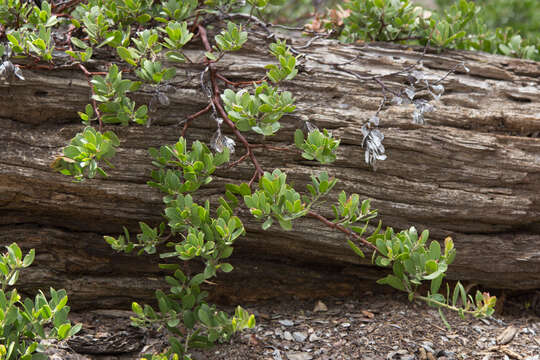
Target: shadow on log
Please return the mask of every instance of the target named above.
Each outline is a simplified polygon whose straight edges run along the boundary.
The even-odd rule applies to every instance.
[[[346,69],[369,76],[391,73],[416,63],[422,52],[385,44],[350,46],[327,40],[316,40],[305,52],[308,56],[301,73],[284,87],[296,96],[297,111],[283,120],[283,130],[265,141],[272,146],[292,146],[294,130],[307,120],[322,128],[328,128],[342,140],[337,163],[321,168],[292,152],[276,153],[254,150],[266,172],[278,167],[286,171],[291,182],[300,191],[313,173],[323,169],[341,179],[335,189],[359,193],[361,197],[371,198],[385,226],[428,228],[435,240],[452,235],[459,253],[449,272],[449,278],[475,282],[491,287],[513,289],[540,289],[540,63],[478,53],[460,52],[427,53],[422,61],[427,78],[437,79],[462,61],[471,71],[449,75],[443,82],[446,92],[435,104],[437,111],[426,114],[426,126],[411,124],[412,106],[388,106],[380,115],[388,161],[379,162],[376,173],[365,164],[360,127],[374,114],[383,95],[375,82],[364,82],[328,64],[356,59]],[[161,194],[145,185],[151,168],[147,147],[177,142],[183,119],[208,105],[199,85],[200,67],[181,65],[174,80],[176,92],[170,95],[170,107],[159,109],[151,127],[113,127],[123,142],[107,178],[75,183],[48,167],[71,137],[82,128],[77,114],[89,101],[89,89],[84,75],[78,70],[24,70],[25,81],[0,85],[0,244],[16,241],[24,248],[36,247],[37,261],[21,278],[21,288],[29,291],[50,286],[67,288],[73,307],[105,307],[128,306],[133,298],[149,301],[155,288],[164,285],[155,258],[115,255],[101,237],[120,233],[123,225],[135,231],[139,220],[156,225],[161,219]],[[237,241],[232,262],[236,269],[231,274],[217,278],[216,298],[249,301],[291,294],[310,297],[366,291],[383,272],[355,256],[340,233],[333,232],[312,219],[298,220],[290,233],[275,227],[264,233],[257,222],[243,214],[248,236]],[[263,77],[265,65],[272,61],[262,39],[240,52],[228,54],[217,65],[227,78],[239,82]],[[216,198],[228,181],[249,181],[253,173],[250,163],[244,161],[237,168],[218,170],[216,180],[198,194],[203,198]],[[205,115],[195,120],[188,129],[187,139],[209,142],[216,123]],[[143,90],[134,99],[140,103],[148,103],[153,93]],[[391,87],[405,83],[404,74],[387,78]],[[93,62],[94,71],[106,69],[107,58]],[[194,48],[187,55],[194,60],[202,55]],[[303,45],[308,39],[292,38],[292,44]],[[258,142],[262,139],[251,135],[249,141]],[[239,145],[235,157],[244,153]],[[318,209],[329,216],[328,209]]]

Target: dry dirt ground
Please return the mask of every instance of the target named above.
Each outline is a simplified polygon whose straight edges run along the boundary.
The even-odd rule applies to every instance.
[[[220,345],[204,352],[196,352],[193,358],[213,360],[222,359],[241,360],[245,359],[282,360],[399,359],[403,360],[424,359],[507,359],[540,360],[540,317],[534,312],[540,310],[539,293],[505,300],[504,314],[482,320],[471,318],[462,320],[454,314],[447,314],[452,329],[448,330],[439,318],[437,311],[422,304],[409,303],[401,294],[383,295],[364,294],[360,299],[315,299],[311,301],[297,301],[293,299],[256,304],[245,307],[257,315],[257,327],[234,337],[229,343]],[[165,335],[133,328],[129,324],[130,311],[98,310],[81,314],[73,314],[73,320],[84,324],[84,330],[61,349],[54,349],[52,359],[98,359],[105,360],[138,359],[142,351],[147,352],[160,349],[165,343]]]

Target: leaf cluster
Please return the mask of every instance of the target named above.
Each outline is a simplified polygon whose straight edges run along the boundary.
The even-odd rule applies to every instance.
[[[297,57],[293,56],[289,48],[287,47],[286,42],[278,39],[275,43],[270,44],[270,53],[279,60],[279,64],[271,64],[264,66],[268,70],[267,75],[270,80],[275,83],[278,83],[285,80],[292,80],[298,74],[297,63]]]
[[[277,168],[271,173],[265,172],[259,182],[259,189],[252,194],[244,196],[244,201],[253,216],[258,219],[265,219],[262,227],[264,231],[272,225],[274,220],[277,220],[283,229],[288,230],[292,230],[292,220],[296,219],[305,215],[308,210],[302,201],[299,193],[286,183],[286,174]]]
[[[184,138],[180,138],[179,141],[172,146],[166,145],[159,148],[161,149],[150,148],[149,152],[153,159],[152,164],[158,168],[152,171],[152,177],[155,181],[150,181],[149,185],[155,187],[168,194],[173,195],[197,191],[202,186],[208,184],[212,181],[211,175],[214,173],[217,167],[229,161],[229,150],[225,148],[223,152],[214,154],[209,150],[207,146],[199,141],[195,141],[191,146],[191,150],[188,150],[187,142]]]
[[[131,122],[142,125],[146,124],[148,119],[148,106],[142,105],[137,108],[135,102],[125,94],[138,90],[141,83],[122,78],[122,73],[115,64],[109,68],[108,74],[104,77],[97,75],[91,81],[94,91],[92,98],[99,103],[98,107],[101,113],[101,119],[103,123],[127,125]],[[154,72],[147,76],[163,77],[164,75],[160,70],[155,63],[147,66]],[[88,118],[81,116],[83,121],[89,121],[92,117],[88,116]]]
[[[185,57],[181,51],[184,45],[185,45],[192,39],[193,35],[187,28],[187,22],[183,21],[185,22],[180,23],[176,22],[169,22],[164,30],[160,27],[159,30],[163,31],[167,34],[162,45],[166,48],[170,50],[166,54],[167,58],[172,61],[182,62],[185,61]]]
[[[13,29],[17,29],[24,25],[26,20],[32,11],[34,6],[30,3],[26,1],[20,0],[0,0],[0,24],[7,28]]]
[[[416,6],[409,0],[354,0],[343,4],[341,11],[343,18],[339,36],[340,40],[348,42],[361,41],[383,41],[404,42],[424,45],[430,40],[430,44],[442,48],[449,48],[482,51],[532,59],[539,59],[538,47],[534,41],[523,40],[519,33],[511,28],[497,28],[493,30],[487,26],[483,16],[481,6],[472,1],[459,0],[440,11],[428,11]],[[335,23],[330,20],[325,20],[326,28],[335,28]]]
[[[536,43],[537,47],[540,45],[540,34],[538,30],[540,27],[540,3],[535,0],[476,0],[475,3],[482,8],[481,15],[483,21],[489,30],[494,31],[498,28],[502,29],[511,28],[532,43]],[[454,4],[456,0],[437,0],[436,2],[440,8],[448,8]]]
[[[91,127],[86,127],[82,133],[78,133],[71,141],[69,145],[63,149],[63,156],[58,157],[51,165],[51,167],[65,175],[72,176],[78,181],[82,181],[85,177],[92,178],[98,173],[103,176],[107,176],[106,172],[99,166],[98,162],[103,159],[110,167],[114,166],[107,160],[113,158],[120,143],[119,139],[112,131],[108,131],[102,134]]]
[[[232,22],[227,22],[227,30],[223,30],[220,34],[216,35],[215,39],[218,49],[223,52],[228,51],[236,51],[242,48],[248,39],[248,35],[246,31],[242,31],[242,26],[236,24]]]
[[[22,251],[16,243],[6,246],[7,251],[0,258],[0,281],[1,285],[0,296],[0,359],[11,360],[19,359],[23,360],[40,359],[49,359],[42,351],[46,350],[39,340],[49,339],[64,340],[77,333],[81,328],[81,324],[72,326],[67,317],[69,312],[69,306],[66,305],[68,300],[65,290],[56,291],[50,288],[50,299],[40,290],[34,300],[27,298],[23,300],[16,288],[7,288],[15,286],[21,270],[30,266],[34,262],[35,254],[34,248],[23,257]]]
[[[47,1],[43,1],[41,8],[35,6],[31,8],[26,4],[19,0],[3,0],[0,4],[0,23],[11,29],[6,32],[8,43],[14,54],[19,56],[23,55],[36,57],[46,61],[51,61],[53,57],[54,43],[51,39],[51,32],[52,27],[59,23],[59,19],[54,15],[52,15],[51,6]]]
[[[396,235],[390,227],[384,233],[375,235],[370,239],[377,247],[379,255],[375,256],[375,263],[380,266],[386,266],[393,264],[394,275],[389,275],[385,278],[379,281],[379,283],[388,283],[402,291],[413,292],[415,287],[421,284],[422,281],[427,280],[432,281],[431,286],[432,293],[437,293],[439,289],[442,279],[448,267],[453,261],[455,257],[455,251],[451,238],[446,239],[444,253],[441,253],[440,244],[436,241],[432,241],[426,249],[429,232],[425,229],[419,237],[414,226],[409,229],[402,231]]]
[[[246,89],[242,89],[237,92],[227,88],[221,96],[228,116],[236,125],[240,131],[247,131],[251,130],[264,136],[270,136],[275,134],[281,127],[279,120],[286,114],[294,111],[296,107],[293,104],[294,100],[291,93],[287,91],[280,91],[277,86],[272,86],[266,82],[259,85],[255,85],[253,96]],[[294,78],[298,72],[296,60],[284,42],[278,40],[277,42],[270,45],[271,52],[279,61],[279,65],[271,64],[266,66],[267,70],[267,77],[275,83],[285,80],[290,80]]]
[[[307,137],[305,139],[302,130],[298,129],[295,132],[294,139],[296,147],[302,151],[302,157],[309,160],[316,160],[322,164],[328,164],[333,162],[336,160],[336,156],[335,152],[341,140],[333,138],[332,134],[325,129],[321,132],[318,128],[308,133]]]
[[[197,8],[198,2],[197,0],[186,0],[182,1],[174,0],[161,1],[161,8],[159,12],[159,16],[155,17],[155,20],[165,23],[169,22],[170,20],[181,21],[185,19],[192,14],[195,9]]]
[[[84,25],[84,30],[94,44],[98,44],[112,35],[107,31],[115,27],[124,29],[131,25],[142,25],[148,23],[157,13],[161,9],[151,0],[89,0],[79,4],[71,14],[72,15],[71,22],[78,28]]]
[[[344,228],[349,228],[360,236],[361,236],[366,232],[369,221],[373,219],[377,216],[377,210],[371,210],[370,199],[365,199],[361,201],[358,194],[351,194],[348,198],[346,194],[343,190],[339,195],[337,205],[332,205],[332,209],[335,217],[334,223],[346,227]],[[354,226],[358,222],[364,223],[363,227]]]
[[[415,227],[409,229],[395,234],[392,228],[387,228],[384,233],[379,233],[379,229],[367,239],[377,247],[377,254],[374,253],[373,258],[376,264],[383,267],[392,266],[392,273],[377,281],[380,284],[387,284],[397,289],[408,293],[410,300],[417,299],[425,300],[428,305],[440,308],[444,308],[456,311],[462,316],[469,314],[479,317],[489,316],[493,313],[495,304],[495,297],[485,296],[478,292],[474,301],[467,293],[459,281],[450,300],[450,291],[447,283],[447,296],[442,295],[439,291],[449,265],[454,261],[456,254],[453,241],[450,237],[446,238],[442,249],[438,241],[431,241],[428,246],[429,231],[425,229],[419,237]],[[426,296],[419,295],[417,291],[423,281],[430,281],[430,290]],[[441,319],[449,326],[440,310]],[[458,303],[458,295],[462,298],[461,307]]]
[[[235,93],[232,89],[226,89],[221,97],[225,105],[225,108],[229,117],[237,126],[240,131],[247,131],[251,130],[264,136],[274,135],[281,127],[279,120],[287,113],[293,112],[295,108],[293,101],[292,94],[287,91],[281,91],[265,82],[255,87],[254,95],[251,95],[245,88]]]

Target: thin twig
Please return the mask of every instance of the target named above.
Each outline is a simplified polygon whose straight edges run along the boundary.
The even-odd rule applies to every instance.
[[[465,67],[465,66],[464,62],[461,62],[457,64],[451,69],[442,77],[434,83],[432,84],[436,85],[446,79],[448,76],[456,71],[458,67],[463,66],[461,67]]]
[[[247,152],[238,159],[228,165],[227,168],[231,168],[237,165],[242,162],[249,157],[249,153]]]
[[[322,35],[317,35],[313,37],[304,45],[300,46],[296,46],[295,49],[304,49],[310,47],[315,40],[326,37]]]
[[[307,214],[307,215],[318,220],[324,224],[328,227],[338,230],[344,233],[365,245],[366,246],[376,251],[377,251],[377,247],[369,241],[350,230],[346,228],[341,225],[334,223],[323,216],[311,210]]]
[[[184,137],[188,127],[194,119],[208,112],[212,108],[212,104],[208,104],[206,107],[199,111],[193,114],[188,116],[184,123],[183,129],[181,135],[183,137]]]

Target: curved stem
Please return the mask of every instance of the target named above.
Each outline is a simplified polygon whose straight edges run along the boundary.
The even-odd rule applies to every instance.
[[[328,227],[338,230],[344,233],[365,245],[366,246],[378,252],[378,250],[376,246],[364,238],[360,236],[354,232],[348,229],[341,225],[335,223],[329,220],[323,216],[311,210],[307,214],[307,215],[318,220],[324,224]]]
[[[449,305],[445,303],[434,300],[424,296],[414,294],[414,298],[425,301],[428,303],[431,303],[437,305],[438,307],[442,307],[453,311],[458,311],[462,310],[464,314],[469,314],[473,315],[478,313],[477,311],[467,310],[462,309],[454,306]]]

